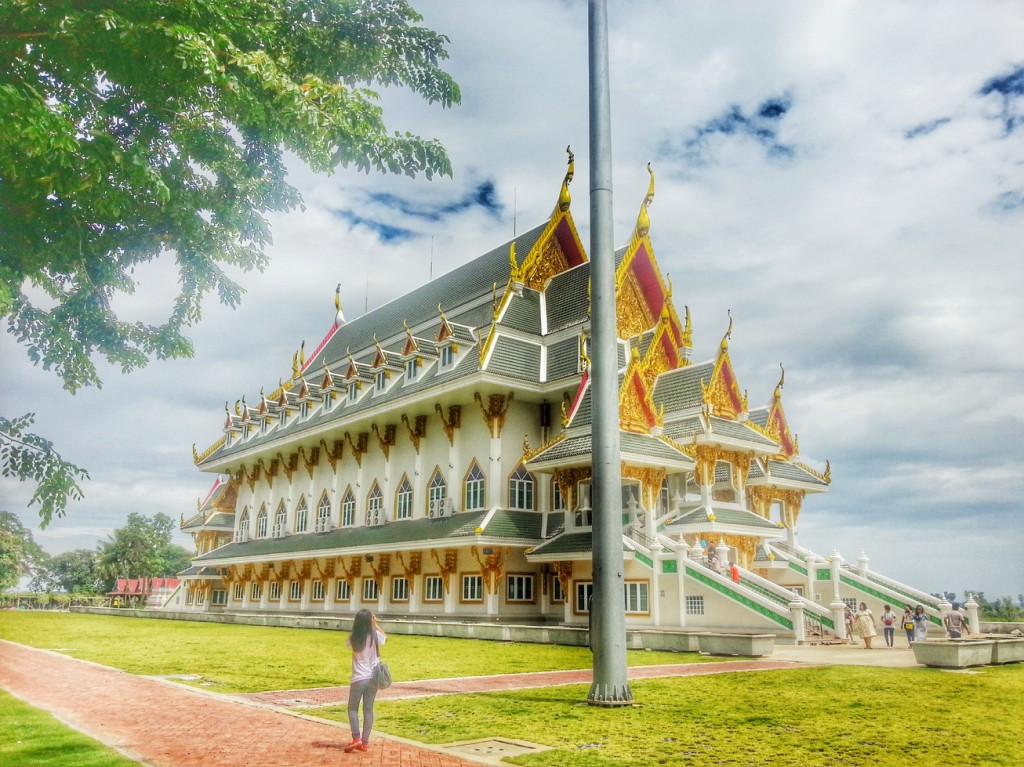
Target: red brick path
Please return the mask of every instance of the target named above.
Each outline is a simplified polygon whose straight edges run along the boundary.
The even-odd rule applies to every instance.
[[[0,685],[20,699],[52,713],[72,727],[118,750],[134,760],[158,767],[313,767],[351,763],[366,767],[476,767],[476,763],[374,735],[368,753],[345,754],[341,748],[349,739],[348,729],[170,683],[133,675],[106,667],[0,640]]]
[[[131,674],[57,653],[0,640],[0,686],[24,701],[52,713],[72,727],[122,752],[128,757],[155,767],[313,767],[351,763],[367,767],[475,767],[476,763],[374,733],[368,753],[344,754],[342,747],[349,739],[348,727],[291,714],[279,707],[303,707],[339,704],[347,700],[347,686],[226,696]],[[590,683],[591,670],[550,672],[397,683],[379,694],[383,699]],[[630,679],[804,667],[804,663],[764,660],[637,667],[629,668]]]

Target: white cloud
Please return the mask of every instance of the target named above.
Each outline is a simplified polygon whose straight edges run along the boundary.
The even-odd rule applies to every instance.
[[[996,100],[977,95],[986,80],[1020,67],[1024,17],[1017,3],[695,3],[610,4],[616,240],[627,240],[647,184],[646,162],[653,161],[658,178],[651,233],[659,261],[673,279],[676,302],[693,308],[697,360],[712,357],[732,311],[736,321],[731,349],[740,380],[755,405],[767,401],[786,363],[785,406],[804,455],[816,465],[830,458],[835,481],[829,494],[807,498],[801,517],[801,541],[826,554],[837,544],[850,561],[864,548],[878,569],[926,590],[981,588],[990,596],[1024,591],[1024,571],[992,564],[1020,561],[1024,324],[1022,315],[1024,206],[1004,212],[992,207],[998,196],[1024,189],[1024,154],[1017,134],[1005,138]],[[188,361],[156,362],[126,378],[106,368],[104,389],[69,397],[49,374],[31,367],[9,336],[1,339],[3,412],[38,412],[38,430],[92,473],[85,499],[38,537],[51,551],[94,545],[133,511],[187,514],[213,481],[192,467],[191,444],[202,450],[218,437],[224,403],[276,386],[303,339],[308,353],[330,326],[337,282],[349,318],[392,299],[428,279],[449,270],[545,219],[555,202],[569,143],[577,155],[573,210],[585,244],[589,242],[586,3],[418,0],[427,23],[452,37],[450,68],[463,89],[463,106],[441,111],[403,93],[388,91],[382,99],[390,125],[441,138],[452,154],[455,178],[430,181],[342,172],[316,176],[293,162],[292,179],[306,200],[306,211],[274,216],[268,271],[237,276],[247,292],[237,312],[207,301],[202,324],[190,330],[197,356]],[[698,168],[667,151],[734,107],[749,117],[768,99],[783,97],[792,103],[773,128],[794,156],[771,158],[756,136],[714,134],[708,141],[709,160]],[[170,263],[143,268],[139,293],[118,303],[141,317],[168,303],[175,278]],[[486,181],[494,182],[497,211],[469,207],[434,221],[398,210],[380,194],[434,208],[457,203]],[[342,212],[412,232],[405,240],[385,241],[371,225],[351,223]],[[28,499],[24,488],[3,482],[0,489],[10,510]],[[910,140],[907,131],[933,125]]]

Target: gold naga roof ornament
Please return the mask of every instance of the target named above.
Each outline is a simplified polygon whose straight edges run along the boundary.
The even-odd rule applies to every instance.
[[[648,162],[647,167],[650,177],[648,190],[642,202],[638,216],[635,231],[635,236],[641,238],[647,235],[651,225],[648,209],[654,198],[655,192],[655,175],[650,162]]]
[[[785,372],[783,364],[780,361],[781,376],[779,381],[775,389],[774,394],[774,399],[778,400],[781,399],[781,392],[784,387],[785,377]]]
[[[555,212],[565,212],[570,208],[571,202],[571,198],[568,187],[574,176],[574,155],[571,149],[571,145],[567,145],[566,150],[568,157],[568,167],[561,187]]]
[[[345,319],[342,305],[340,297],[341,287],[341,283],[339,282],[336,287],[334,302],[336,312],[335,319],[335,325],[339,327],[345,323]]]

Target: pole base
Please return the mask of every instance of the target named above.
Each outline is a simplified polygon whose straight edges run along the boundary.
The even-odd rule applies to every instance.
[[[634,700],[628,684],[618,685],[601,685],[593,683],[586,701],[588,705],[603,707],[614,707],[629,706],[633,704]]]

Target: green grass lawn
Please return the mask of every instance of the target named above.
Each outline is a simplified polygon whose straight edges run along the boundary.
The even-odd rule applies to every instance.
[[[199,675],[202,679],[189,682],[219,692],[251,692],[339,685],[348,683],[350,655],[344,644],[349,634],[337,631],[234,625],[40,611],[0,611],[0,638],[40,648],[60,650],[66,654],[143,675]],[[523,672],[591,668],[593,658],[587,648],[413,636],[391,635],[383,651],[397,681]],[[697,662],[709,659],[693,653],[629,652],[629,665]]]
[[[59,721],[55,717],[22,702],[0,689],[0,765],[31,765],[35,767],[125,767],[138,764],[121,756],[113,750],[77,732]]]
[[[955,673],[921,668],[906,669],[842,666],[635,681],[631,686],[638,705],[616,710],[583,705],[588,687],[578,686],[377,702],[377,730],[429,744],[492,737],[513,737],[551,746],[552,750],[511,760],[528,767],[640,767],[651,765],[814,767],[930,767],[934,765],[969,765],[973,767],[1019,767],[1024,713],[1024,663]],[[349,665],[344,632],[239,626],[59,613],[0,611],[0,637],[144,674],[199,674],[218,691],[250,691],[344,684]],[[587,649],[395,635],[384,650],[397,678],[404,680],[591,667]],[[697,660],[693,654],[630,652],[630,665]],[[39,740],[66,737],[62,724],[44,717]],[[93,764],[86,759],[57,762],[10,759],[0,750],[0,764]],[[304,712],[345,722],[345,710],[335,707]],[[1,722],[8,721],[7,710],[0,705]],[[10,740],[0,736],[0,748],[7,748]]]
[[[1020,767],[1024,716],[1024,664],[984,668],[968,674],[934,670],[842,666],[639,681],[630,684],[638,705],[623,709],[603,709],[582,705],[589,688],[578,686],[378,702],[375,728],[387,733],[427,743],[445,743],[501,736],[538,742],[555,749],[509,760],[530,767],[630,767],[654,765],[718,765],[790,767],[929,767],[939,765]],[[305,712],[346,722],[342,707]]]

